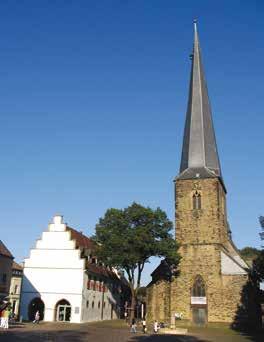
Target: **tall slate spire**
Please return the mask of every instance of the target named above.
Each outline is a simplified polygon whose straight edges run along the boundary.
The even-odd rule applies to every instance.
[[[201,58],[201,54],[196,21],[194,24],[194,44],[192,58],[192,64],[190,81],[188,105],[185,126],[181,162],[179,178],[195,178],[222,177],[215,136],[213,125],[210,102],[203,68]]]

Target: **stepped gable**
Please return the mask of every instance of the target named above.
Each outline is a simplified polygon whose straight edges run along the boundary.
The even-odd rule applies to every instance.
[[[8,249],[2,241],[0,239],[0,255],[10,258],[14,258],[10,251]]]

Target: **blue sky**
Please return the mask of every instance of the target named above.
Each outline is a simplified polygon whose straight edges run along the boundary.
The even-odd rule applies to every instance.
[[[261,1],[139,1],[0,1],[0,30],[1,34],[0,61],[0,188],[1,238],[19,262],[27,255],[55,213],[63,213],[66,223],[91,235],[96,223],[109,207],[123,208],[136,201],[144,205],[163,208],[170,218],[174,217],[173,179],[178,173],[186,108],[190,68],[189,56],[193,41],[193,18],[197,18],[203,58],[212,106],[218,146],[223,174],[228,193],[227,201],[229,218],[234,240],[238,247],[251,246],[260,247],[258,216],[264,214],[263,199],[264,180],[263,175],[263,127],[264,123],[263,102],[263,62],[264,46],[263,5]],[[153,264],[147,267],[144,281],[148,282],[148,275],[153,268]]]

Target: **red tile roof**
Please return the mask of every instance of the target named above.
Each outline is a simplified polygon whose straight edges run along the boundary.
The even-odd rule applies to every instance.
[[[71,232],[71,238],[76,241],[76,246],[79,248],[83,248],[90,249],[92,252],[95,248],[95,244],[92,240],[82,233],[77,231],[76,230],[72,228],[67,226],[67,230]],[[115,280],[119,279],[116,274],[112,271],[103,266],[98,265],[93,263],[87,262],[86,265],[86,269],[91,272],[100,275],[104,276],[108,278],[117,279]]]
[[[9,251],[2,241],[0,239],[0,255],[2,255],[10,258],[14,258],[10,251]]]
[[[91,250],[95,248],[94,242],[82,233],[77,231],[74,229],[67,226],[67,230],[71,232],[71,238],[74,240],[76,240],[76,246],[80,248],[84,248],[91,249]]]
[[[14,261],[13,260],[12,269],[15,270],[23,271],[23,267]]]
[[[87,262],[86,267],[87,270],[93,273],[98,274],[104,276],[108,278],[116,279],[117,280],[119,279],[115,272],[112,271],[103,266],[102,266],[92,263]]]

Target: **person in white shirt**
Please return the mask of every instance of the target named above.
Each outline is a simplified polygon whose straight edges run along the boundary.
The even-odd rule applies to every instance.
[[[154,328],[154,332],[157,333],[159,328],[158,324],[159,323],[155,320],[153,327]]]

